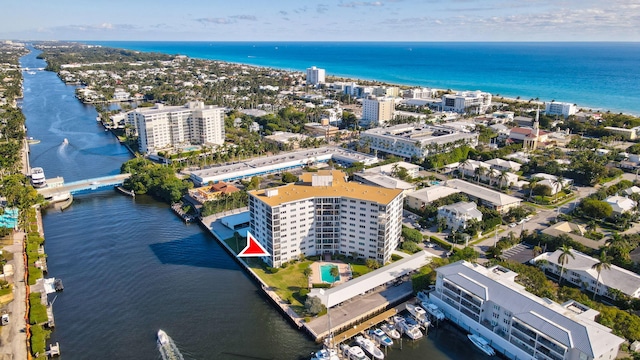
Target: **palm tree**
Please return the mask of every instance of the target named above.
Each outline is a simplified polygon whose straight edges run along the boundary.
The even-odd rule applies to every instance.
[[[504,186],[507,187],[508,185],[507,181],[508,181],[509,178],[507,174],[507,171],[502,171],[498,177],[497,179],[498,181],[499,187],[502,186],[502,183],[505,182]]]
[[[572,252],[572,247],[568,245],[565,244],[559,249],[561,252],[558,258],[558,261],[561,265],[561,269],[559,281],[559,285],[561,283],[565,265],[569,262],[569,257],[575,259],[575,257],[573,253]]]
[[[531,182],[529,184],[529,190],[530,188],[529,195],[529,200],[531,200],[533,191],[538,182],[537,180],[531,180]]]
[[[542,254],[542,249],[538,244],[537,246],[534,246],[533,250],[532,248],[533,256],[534,258],[541,254]]]
[[[464,180],[465,176],[465,168],[471,166],[471,160],[467,158],[467,159],[460,164],[460,170],[462,174],[462,177]]]
[[[597,279],[594,290],[593,296],[593,300],[595,300],[595,297],[598,290],[600,275],[601,277],[601,272],[604,268],[604,270],[608,270],[612,267],[611,266],[612,257],[608,256],[607,257],[606,250],[603,250],[600,254],[598,258],[598,262],[591,267],[596,270],[598,274]]]

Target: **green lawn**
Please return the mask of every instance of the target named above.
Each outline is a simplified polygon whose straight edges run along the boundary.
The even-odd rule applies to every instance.
[[[274,274],[268,272],[261,261],[252,258],[248,263],[252,270],[266,283],[271,287],[275,289],[276,293],[284,300],[289,300],[292,306],[297,307],[302,307],[304,300],[298,293],[301,289],[307,289],[308,283],[307,278],[303,275],[303,270],[309,266],[312,262],[307,260],[290,265],[285,268],[280,268],[278,272]]]

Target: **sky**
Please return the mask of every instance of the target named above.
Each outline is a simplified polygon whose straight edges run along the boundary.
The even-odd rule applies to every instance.
[[[640,41],[640,0],[390,0],[368,1],[332,0],[187,0],[180,1],[150,0],[0,0],[0,39],[35,40],[128,40],[185,41]]]

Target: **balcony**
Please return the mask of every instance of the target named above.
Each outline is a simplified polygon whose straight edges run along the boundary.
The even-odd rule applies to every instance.
[[[517,339],[512,336],[510,340],[510,344],[511,343],[519,348],[524,351],[531,355],[535,354],[534,353],[534,350],[528,346],[518,339]]]

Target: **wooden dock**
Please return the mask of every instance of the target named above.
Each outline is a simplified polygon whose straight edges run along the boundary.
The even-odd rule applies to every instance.
[[[396,308],[392,308],[361,323],[341,333],[334,335],[334,342],[342,343],[364,331],[380,323],[385,321],[398,313]]]

